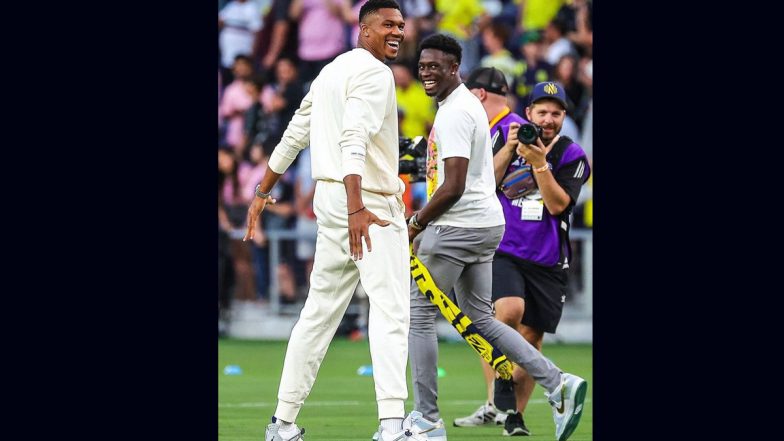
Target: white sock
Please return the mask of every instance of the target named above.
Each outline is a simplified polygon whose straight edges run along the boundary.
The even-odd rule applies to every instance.
[[[388,418],[380,420],[380,423],[384,430],[393,433],[398,433],[402,431],[402,424],[403,418]]]

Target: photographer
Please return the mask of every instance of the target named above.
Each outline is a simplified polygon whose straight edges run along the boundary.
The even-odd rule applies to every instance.
[[[566,117],[567,105],[565,90],[559,83],[543,82],[534,86],[526,116],[533,125],[521,127],[514,123],[510,129],[509,138],[526,139],[530,143],[518,142],[507,143],[495,156],[496,175],[505,176],[497,193],[507,220],[507,226],[493,263],[493,295],[497,316],[501,311],[505,317],[498,318],[509,324],[518,323],[517,330],[541,352],[544,333],[555,333],[560,320],[567,295],[567,271],[571,254],[569,234],[570,216],[583,184],[588,180],[590,169],[585,153],[579,145],[567,137],[559,135]],[[518,422],[524,428],[522,415],[534,386],[533,378],[516,368],[514,389],[508,380],[495,380],[495,405],[503,410],[511,409],[512,400],[502,398],[514,391],[517,413],[509,416],[505,429]],[[503,185],[510,175],[527,167],[536,184],[529,192],[519,195]]]

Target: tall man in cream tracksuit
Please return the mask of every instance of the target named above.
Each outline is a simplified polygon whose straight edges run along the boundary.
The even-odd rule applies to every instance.
[[[441,292],[448,293],[484,337],[511,360],[526,370],[547,392],[556,425],[555,436],[558,441],[564,441],[572,434],[580,419],[588,384],[582,378],[563,372],[522,337],[516,330],[494,318],[491,307],[492,267],[493,256],[503,236],[505,221],[501,205],[495,194],[496,187],[490,135],[486,113],[481,103],[460,80],[459,69],[462,52],[456,39],[435,33],[421,41],[418,65],[419,76],[429,97],[435,97],[439,106],[428,141],[427,204],[411,217],[409,224],[409,240],[418,239],[417,256],[428,270]],[[423,414],[426,421],[440,421],[437,403],[437,364],[438,350],[435,327],[438,310],[419,290],[416,281],[411,281],[411,327],[409,340],[415,409]],[[540,144],[529,148],[543,150],[548,148]],[[446,433],[441,433],[441,440],[446,441]]]
[[[279,387],[277,408],[265,435],[265,441],[286,441],[303,440],[303,431],[294,422],[314,383],[320,365],[360,279],[369,299],[369,338],[382,440],[426,440],[403,429],[404,401],[407,397],[406,379],[407,341],[410,320],[408,243],[402,198],[404,184],[398,177],[399,152],[396,97],[392,71],[383,61],[396,58],[403,38],[404,19],[395,0],[370,0],[360,9],[358,47],[339,56],[321,70],[270,157],[268,171],[257,188],[255,198],[248,212],[246,240],[251,238],[259,215],[267,203],[275,203],[268,193],[300,152],[310,144],[312,163],[312,176],[316,183],[314,206],[318,227],[316,249],[307,300],[290,337]]]

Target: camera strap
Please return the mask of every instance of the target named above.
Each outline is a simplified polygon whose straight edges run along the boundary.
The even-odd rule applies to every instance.
[[[506,167],[507,171],[499,184],[498,189],[510,200],[518,199],[534,191],[538,186],[535,180],[533,171],[528,163],[523,164],[511,170],[510,166],[519,156],[515,154],[511,157],[509,162]],[[546,158],[551,165],[554,173],[566,148],[573,142],[569,137],[561,136],[551,149]],[[499,130],[494,141],[494,154],[504,145],[503,136],[498,135],[502,132]]]
[[[566,270],[569,266],[568,258],[572,255],[571,244],[569,237],[570,226],[570,217],[573,207],[569,206],[557,217],[558,221],[559,251],[559,259],[556,265]],[[573,143],[573,140],[566,136],[561,136],[548,154],[547,159],[552,166],[552,173],[556,173],[561,159],[567,147]]]

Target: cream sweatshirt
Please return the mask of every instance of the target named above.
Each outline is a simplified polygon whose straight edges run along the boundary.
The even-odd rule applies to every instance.
[[[286,129],[279,144],[275,148],[268,163],[270,168],[278,174],[284,173],[300,151],[310,145],[313,179],[341,182],[346,175],[357,174],[362,177],[361,189],[373,192],[387,194],[402,194],[405,186],[398,176],[398,164],[399,158],[397,108],[393,75],[389,67],[374,57],[366,49],[356,48],[339,56],[321,70]]]

